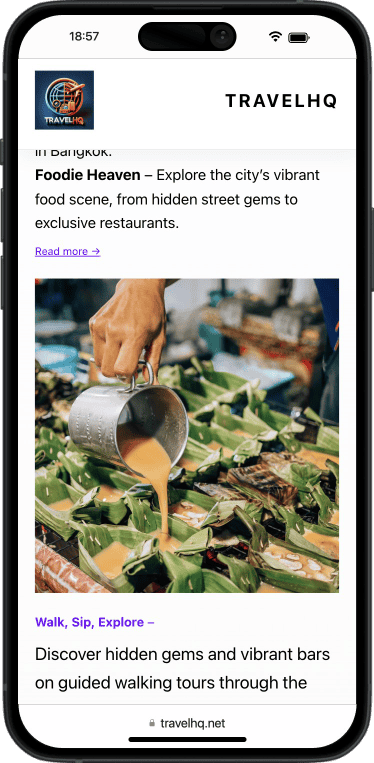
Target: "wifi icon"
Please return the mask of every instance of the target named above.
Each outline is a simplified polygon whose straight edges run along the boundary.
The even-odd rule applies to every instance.
[[[274,31],[269,34],[269,35],[273,40],[273,41],[277,42],[282,35],[283,34],[277,31]]]

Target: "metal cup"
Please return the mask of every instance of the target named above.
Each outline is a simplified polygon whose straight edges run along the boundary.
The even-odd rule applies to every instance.
[[[155,438],[162,446],[169,456],[173,467],[184,453],[188,435],[188,417],[182,401],[173,390],[165,386],[152,384],[154,376],[152,366],[147,362],[139,360],[139,365],[145,365],[148,370],[149,378],[148,382],[136,385],[134,376],[128,388],[122,385],[98,386],[86,390],[79,395],[72,405],[69,418],[69,434],[75,445],[85,453],[122,467],[129,468],[121,456],[118,441],[118,433],[120,425],[132,423],[144,435]]]

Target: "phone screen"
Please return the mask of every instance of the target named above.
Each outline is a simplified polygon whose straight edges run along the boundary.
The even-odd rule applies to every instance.
[[[69,751],[88,759],[119,754],[229,756],[317,755],[347,740],[357,722],[357,688],[356,599],[365,589],[365,558],[359,565],[356,551],[365,541],[366,505],[355,458],[366,442],[357,440],[356,401],[366,393],[357,384],[357,315],[364,326],[367,278],[360,304],[355,291],[365,268],[364,125],[357,118],[357,51],[351,34],[338,20],[314,13],[104,13],[60,13],[38,19],[22,37],[14,78],[18,94],[18,204],[7,242],[19,242],[5,255],[18,261],[18,537],[18,705],[23,728],[42,748],[65,758]],[[211,48],[185,51],[176,33],[163,48],[138,41],[141,27],[154,22],[200,24]],[[10,545],[10,571],[16,573],[16,550]],[[151,366],[156,373],[162,352],[157,385],[150,385]],[[148,370],[132,378],[140,358]],[[363,248],[357,252],[358,224]]]

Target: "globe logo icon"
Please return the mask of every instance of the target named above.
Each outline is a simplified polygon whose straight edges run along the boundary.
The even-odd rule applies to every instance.
[[[71,78],[60,78],[53,81],[47,88],[45,96],[46,106],[56,114],[73,115],[77,113],[83,104],[83,89],[86,84],[79,84]]]

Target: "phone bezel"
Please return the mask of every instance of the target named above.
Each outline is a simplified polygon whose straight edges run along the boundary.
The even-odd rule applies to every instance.
[[[15,742],[29,754],[46,761],[89,760],[166,761],[175,758],[184,762],[234,759],[253,761],[309,761],[332,760],[350,751],[362,738],[368,726],[370,711],[370,598],[371,402],[370,398],[371,366],[370,322],[371,314],[371,125],[370,46],[365,29],[351,12],[339,6],[323,2],[252,2],[245,0],[219,4],[213,0],[181,0],[181,4],[171,0],[103,2],[96,0],[66,0],[34,6],[19,17],[8,32],[4,53],[4,267],[3,273],[5,298],[3,327],[4,367],[4,597],[4,708],[7,727]],[[296,749],[208,750],[179,751],[169,749],[150,752],[138,749],[94,750],[90,748],[52,748],[33,738],[23,725],[18,708],[18,633],[17,590],[18,582],[14,573],[14,547],[10,542],[18,537],[17,513],[10,514],[7,507],[15,503],[14,487],[17,483],[17,471],[11,458],[18,448],[17,429],[18,423],[17,400],[18,390],[13,380],[18,370],[17,344],[18,312],[18,256],[17,234],[18,218],[18,132],[13,126],[18,123],[18,52],[25,34],[40,20],[56,15],[86,15],[102,12],[106,15],[143,13],[151,18],[163,13],[184,14],[210,11],[233,14],[320,15],[334,20],[345,28],[354,42],[357,54],[357,91],[356,114],[357,138],[357,258],[357,346],[356,371],[358,395],[356,405],[357,437],[357,472],[360,476],[357,486],[357,504],[360,508],[360,535],[357,539],[357,598],[356,621],[357,643],[356,661],[357,691],[357,711],[352,725],[343,737],[327,747],[316,749]]]

